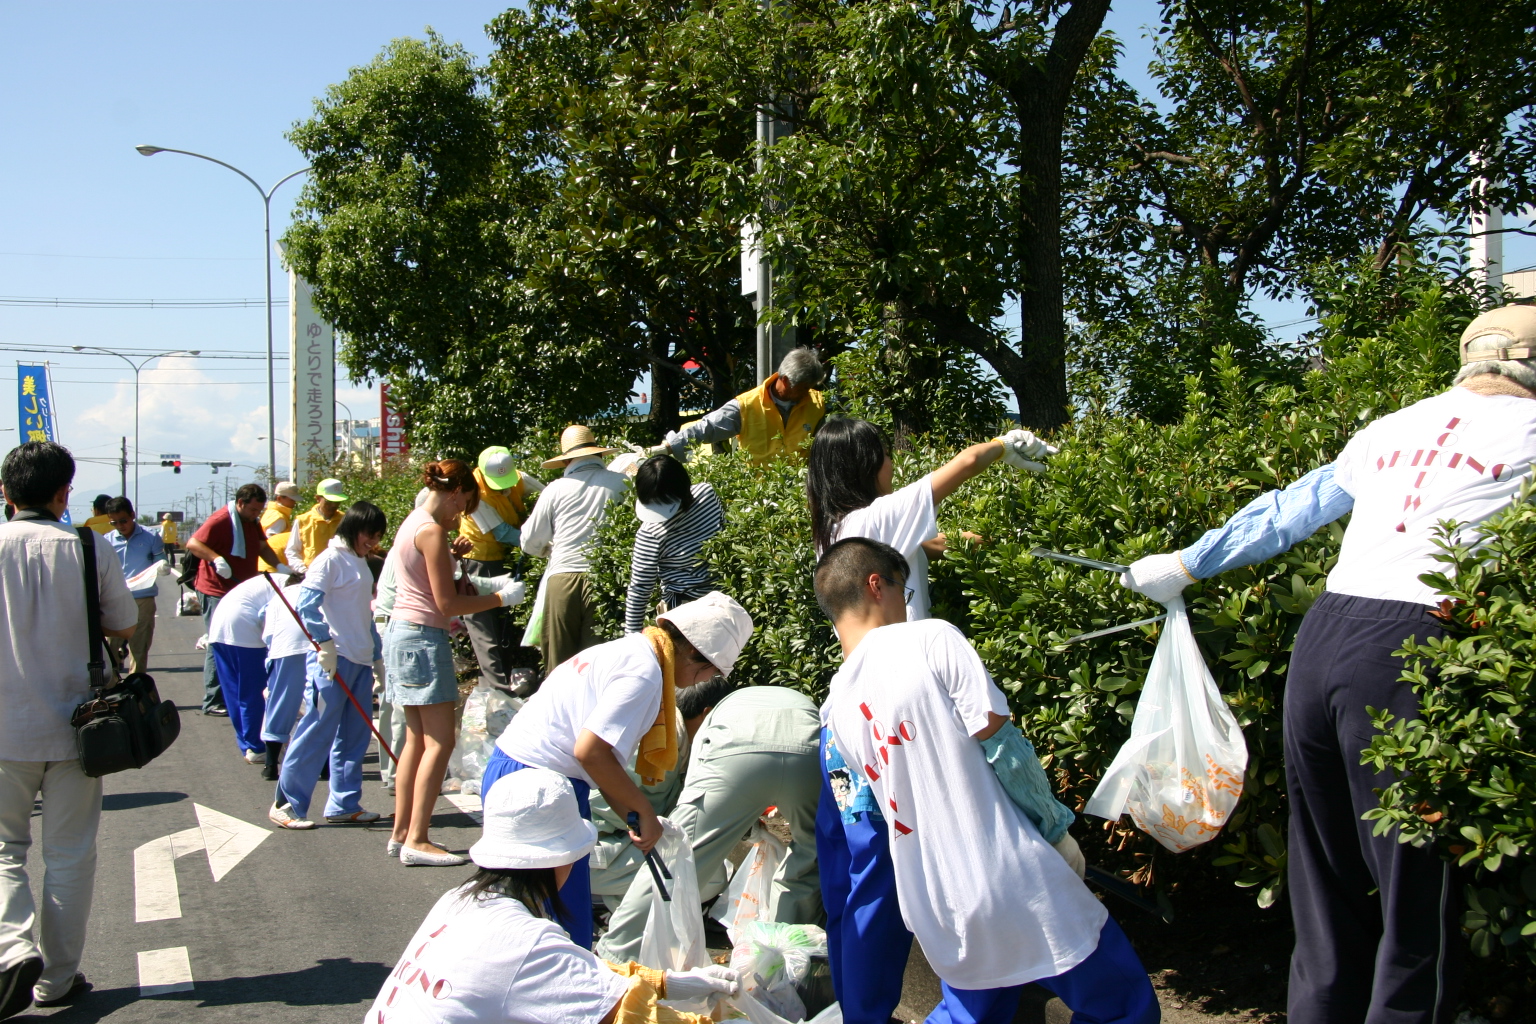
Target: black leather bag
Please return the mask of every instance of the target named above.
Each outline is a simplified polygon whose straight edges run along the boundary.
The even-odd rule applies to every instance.
[[[88,527],[79,528],[83,552],[89,651],[88,663],[92,697],[75,709],[71,722],[76,731],[77,749],[84,775],[98,777],[125,770],[141,768],[170,747],[180,733],[179,713],[173,702],[160,699],[153,677],[141,672],[131,675],[115,686],[109,686],[105,663],[106,645],[100,622],[100,599],[97,581],[94,534]]]

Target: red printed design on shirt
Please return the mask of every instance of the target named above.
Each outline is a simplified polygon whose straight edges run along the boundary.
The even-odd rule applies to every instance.
[[[447,930],[448,925],[444,924],[431,933],[423,943],[403,957],[390,976],[395,982],[385,1002],[385,1009],[392,1009],[403,991],[413,994],[416,989],[435,1001],[452,997],[453,990],[451,982],[445,977],[434,977],[426,970],[419,966],[419,961],[432,942]],[[385,1024],[388,1019],[384,1010],[379,1010],[372,1024]]]
[[[879,720],[875,719],[867,703],[860,703],[860,710],[867,723],[872,738],[876,741],[880,762],[888,766],[891,762],[891,751],[915,740],[918,732],[911,721],[900,721],[895,730],[888,730]],[[912,834],[915,828],[895,816],[902,813],[895,799],[891,798],[887,802],[892,815],[891,825],[899,837]],[[866,762],[863,767],[867,777],[872,781],[881,778],[879,770]]]
[[[1449,450],[1459,442],[1459,436],[1455,431],[1464,424],[1460,417],[1453,417],[1446,424],[1444,430],[1435,438],[1434,447],[1409,450],[1394,450],[1390,456],[1379,456],[1376,461],[1377,472],[1400,467],[1419,470],[1413,477],[1410,491],[1403,499],[1403,518],[1395,528],[1396,532],[1405,533],[1409,514],[1417,512],[1422,504],[1421,492],[1434,480],[1438,469],[1454,470],[1482,475],[1485,471],[1494,482],[1504,482],[1514,474],[1513,467],[1502,462],[1488,466],[1485,461],[1467,453]]]

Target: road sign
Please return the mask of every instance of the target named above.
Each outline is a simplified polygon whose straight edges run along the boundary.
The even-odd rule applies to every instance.
[[[163,460],[176,460],[181,458],[180,453],[161,453],[158,457]]]
[[[204,806],[194,803],[198,826],[150,841],[134,850],[136,922],[181,918],[181,912],[175,862],[179,857],[205,850],[214,881],[219,881],[270,835],[269,831]]]

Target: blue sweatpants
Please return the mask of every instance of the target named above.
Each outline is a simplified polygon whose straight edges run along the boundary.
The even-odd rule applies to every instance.
[[[888,1024],[900,1000],[912,938],[901,916],[892,862],[889,855],[887,826],[882,819],[861,815],[853,823],[844,823],[832,794],[829,778],[823,763],[821,792],[816,821],[816,844],[833,986],[846,1024]]]
[[[276,805],[290,804],[296,817],[307,817],[312,794],[328,755],[330,763],[329,797],[324,812],[327,817],[345,815],[361,810],[362,761],[371,740],[369,724],[330,676],[324,672],[315,653],[306,654],[307,679],[305,690],[308,707],[293,731],[282,761],[275,797]],[[372,665],[358,665],[338,657],[338,674],[366,712],[372,707]]]
[[[265,648],[251,648],[215,642],[209,644],[216,662],[218,682],[240,750],[261,752],[265,749],[261,733],[265,710],[263,691],[266,687]]]
[[[575,862],[569,875],[558,891],[566,912],[557,918],[574,943],[589,950],[594,946],[594,935],[589,855]],[[482,777],[480,791],[482,802],[493,785],[501,778],[528,766],[512,758],[497,747],[487,765]],[[583,780],[570,778],[582,817],[591,821],[590,798],[590,784]]]
[[[1059,976],[1037,980],[1034,984],[1049,990],[1073,1011],[1073,1024],[1157,1024],[1161,1019],[1159,1004],[1145,970],[1131,944],[1113,918],[1108,917],[1101,930],[1098,946],[1088,958]],[[960,990],[943,983],[941,1003],[926,1017],[926,1024],[1007,1024],[1014,1019],[1024,985],[984,990]]]
[[[307,676],[307,654],[302,653],[271,660],[266,663],[266,713],[261,726],[261,739],[266,742],[286,743],[290,738],[305,692]]]

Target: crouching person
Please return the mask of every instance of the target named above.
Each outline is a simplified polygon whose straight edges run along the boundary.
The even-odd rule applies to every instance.
[[[502,1024],[560,1024],[581,1020],[597,1024],[705,1024],[710,1018],[658,1005],[658,999],[682,1000],[736,995],[740,991],[736,972],[716,965],[678,973],[605,962],[574,942],[551,916],[563,913],[560,892],[576,863],[586,858],[596,842],[596,829],[580,812],[573,783],[552,770],[532,767],[507,776],[485,797],[483,834],[469,852],[479,869],[469,882],[446,893],[428,913],[367,1013],[364,1024]]]
[[[1082,859],[1063,826],[1040,767],[1011,726],[1005,698],[959,630],[943,620],[908,621],[903,589],[910,569],[904,557],[888,544],[852,537],[831,546],[817,563],[816,598],[838,633],[845,662],[833,679],[823,716],[851,773],[867,781],[889,825],[888,853],[903,916],[943,984],[943,999],[928,1018],[930,1024],[1007,1024],[1014,1016],[1023,986],[1032,982],[1053,992],[1074,1011],[1075,1019],[1143,1024],[1160,1021],[1158,1003],[1144,969],[1122,931],[1081,881]],[[1060,832],[1053,844],[1041,833]]]

